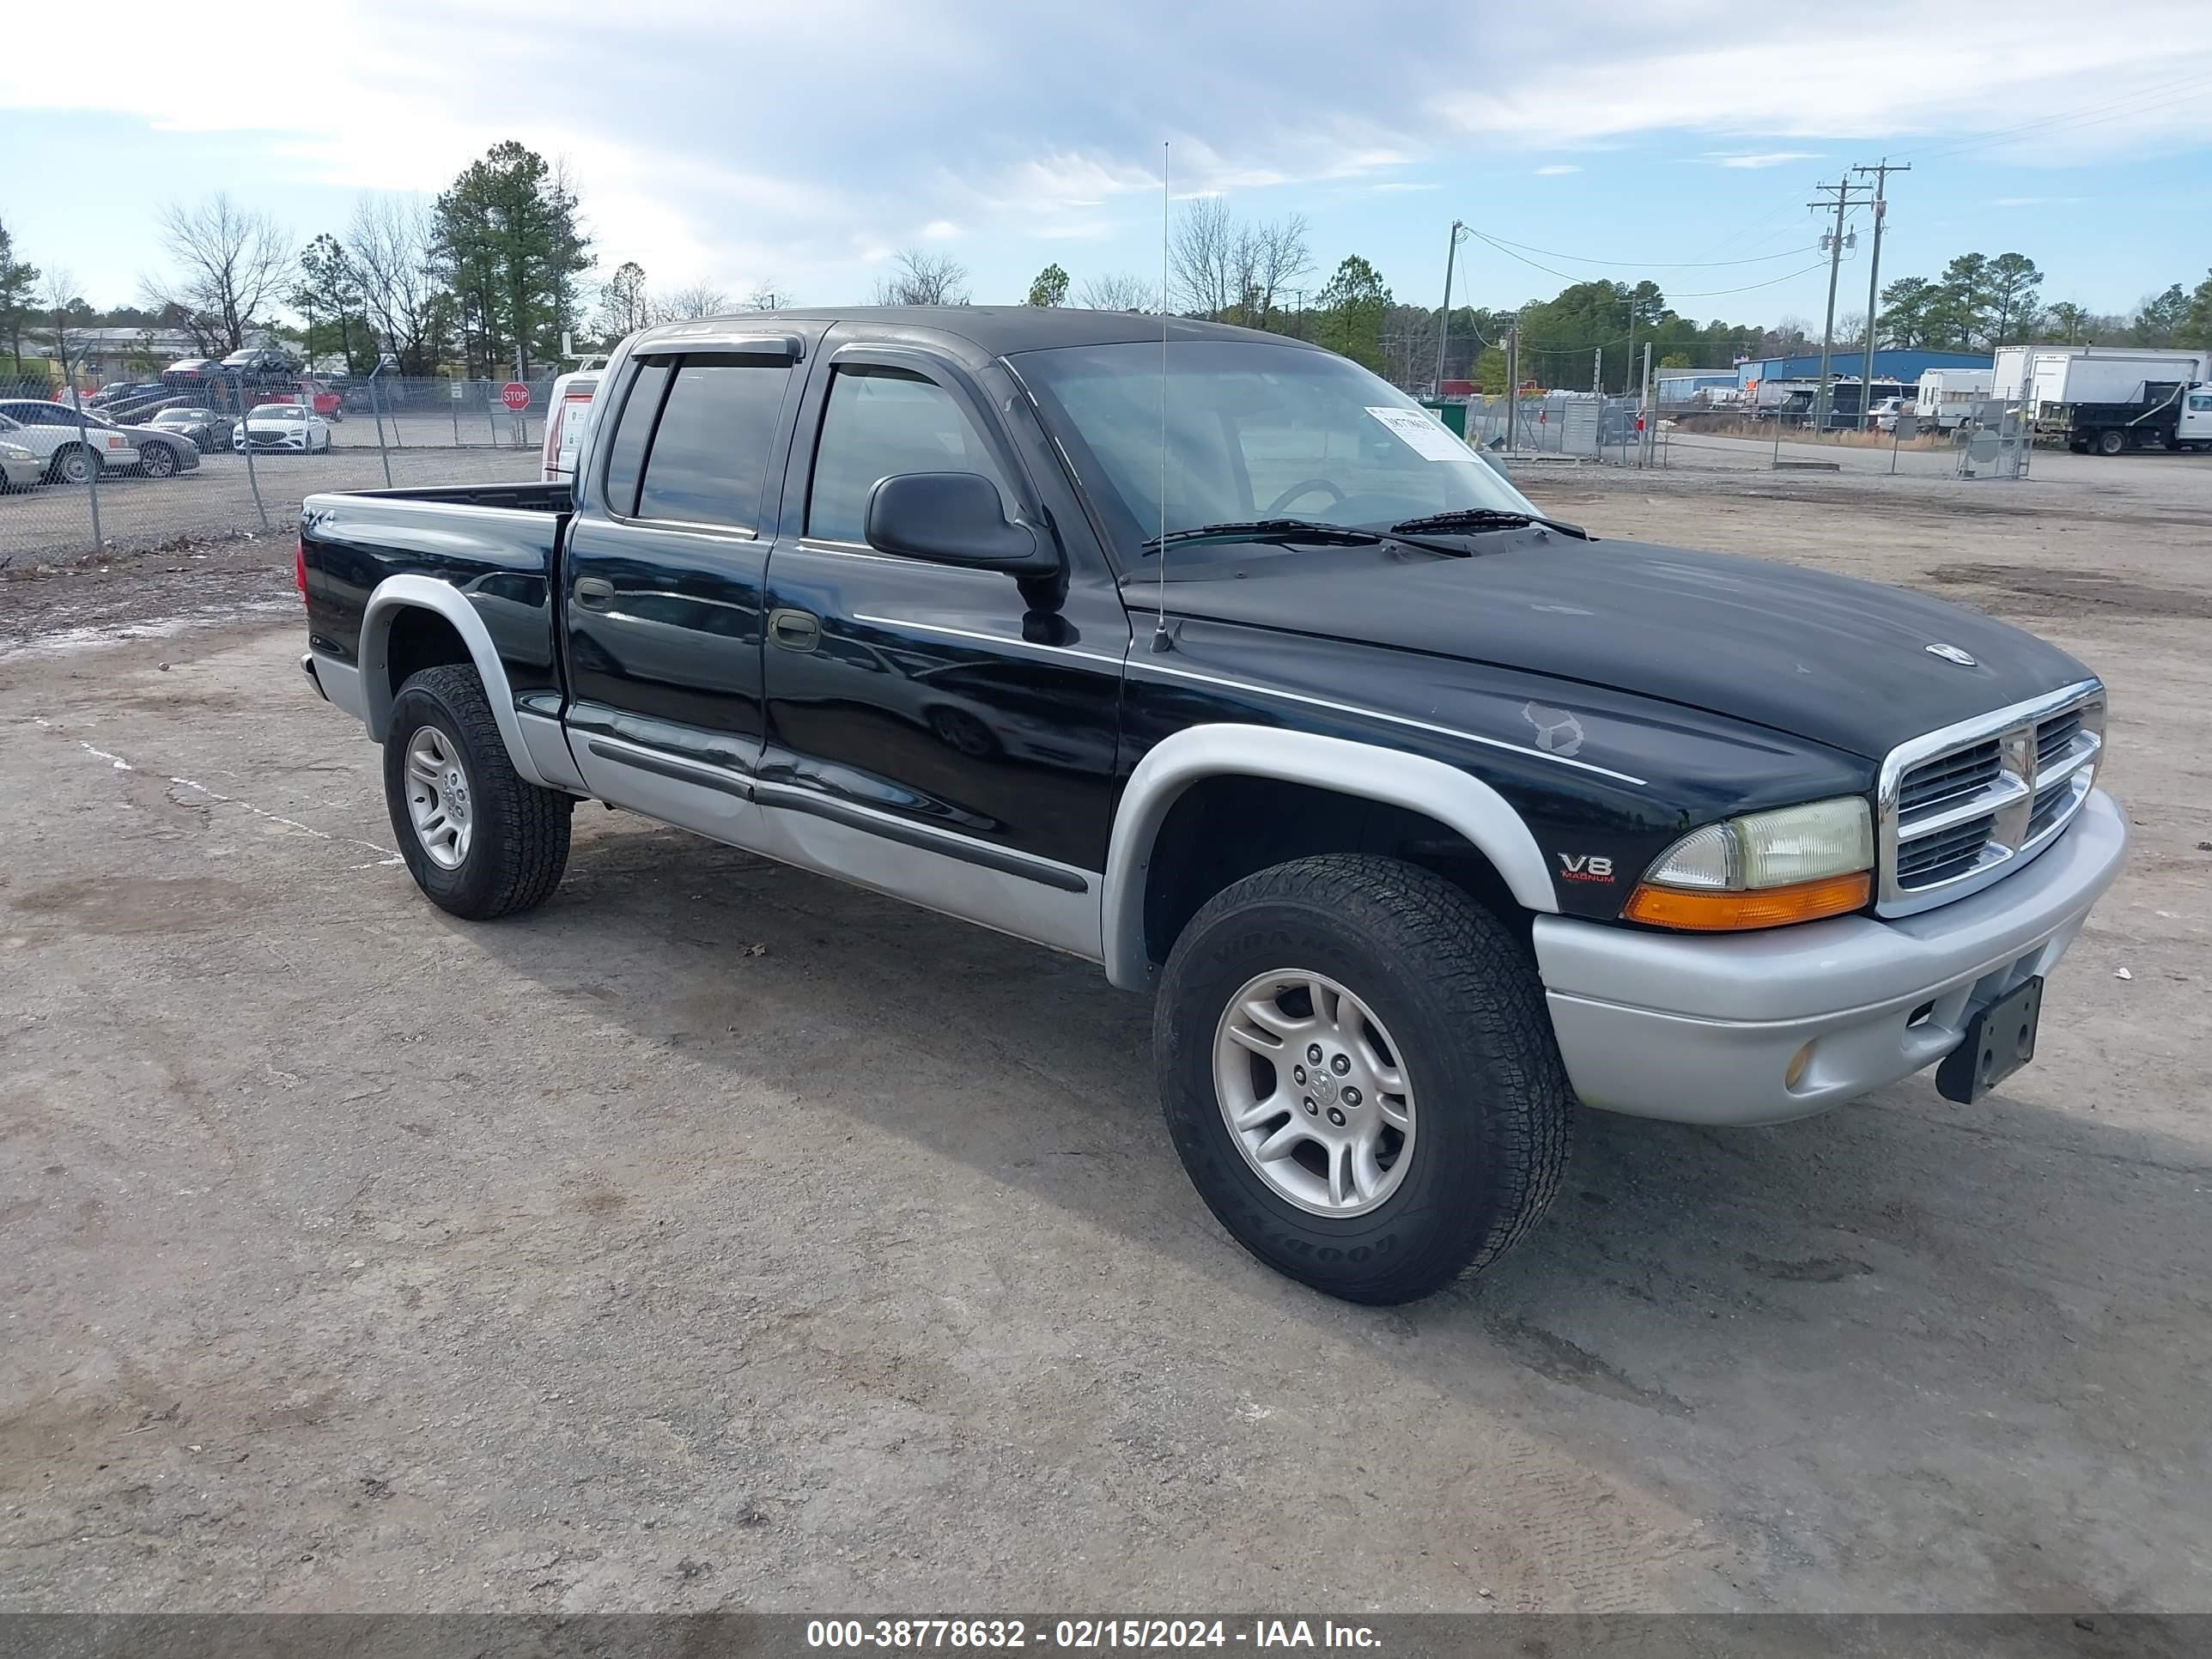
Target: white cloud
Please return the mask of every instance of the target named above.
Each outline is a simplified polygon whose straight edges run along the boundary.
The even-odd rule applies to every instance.
[[[219,180],[234,193],[441,190],[471,158],[509,137],[570,165],[603,261],[639,258],[656,282],[699,276],[736,292],[758,273],[810,300],[864,293],[872,256],[918,237],[957,240],[963,261],[1042,238],[1106,240],[1156,213],[1164,137],[1178,196],[1229,192],[1241,211],[1291,211],[1318,185],[1374,200],[1435,189],[1431,170],[1497,152],[1631,152],[1664,135],[1667,153],[1743,171],[1813,161],[1870,131],[1838,86],[1940,87],[1941,97],[1887,100],[1881,139],[1897,151],[1942,152],[1985,135],[1961,167],[1997,157],[2045,167],[2212,139],[2212,100],[2185,77],[2212,73],[2212,3],[2103,0],[2088,30],[2077,0],[2008,0],[1999,34],[1974,8],[1866,0],[1843,41],[1830,14],[1759,0],[1699,0],[1692,7],[1455,8],[1386,27],[1348,29],[1316,0],[1042,9],[981,0],[947,8],[897,0],[815,0],[806,7],[732,7],[724,0],[325,0],[223,43],[226,87],[286,88],[313,64],[313,95],[210,94],[204,76],[57,76],[40,25],[0,59],[0,112],[91,110],[162,133],[246,135],[252,164]],[[129,218],[143,244],[163,199],[191,197],[217,180],[158,168],[166,155],[149,131],[146,161],[163,184],[129,199],[88,191],[83,215]],[[174,0],[105,0],[102,38],[161,40],[175,31]],[[1511,63],[1512,75],[1470,85],[1469,62]],[[834,96],[814,72],[769,73],[781,64],[834,65]],[[1547,161],[1535,176],[1567,177],[1577,164]],[[2030,112],[2051,118],[2014,137]]]
[[[1780,166],[1796,161],[1822,159],[1818,152],[1785,150],[1748,153],[1710,152],[1702,159],[1725,168],[1758,170]]]

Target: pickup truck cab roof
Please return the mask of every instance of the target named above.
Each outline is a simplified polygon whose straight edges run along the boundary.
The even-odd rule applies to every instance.
[[[1709,1124],[1774,1122],[1824,1109],[1934,1066],[1945,1094],[1971,1100],[2030,1054],[2044,981],[2118,866],[2125,821],[2100,789],[2105,691],[2087,668],[2031,635],[1928,598],[1765,562],[1607,539],[1553,521],[1397,388],[1316,346],[1211,324],[1102,313],[1098,312],[963,307],[771,312],[653,327],[626,341],[601,374],[566,482],[310,495],[301,524],[311,679],[385,745],[387,804],[410,873],[449,912],[486,919],[542,902],[562,876],[573,801],[593,799],[1099,963],[1112,986],[1153,993],[1158,1081],[1185,1168],[1235,1237],[1284,1271],[1358,1300],[1403,1300],[1492,1260],[1531,1226],[1559,1179],[1571,1103]]]

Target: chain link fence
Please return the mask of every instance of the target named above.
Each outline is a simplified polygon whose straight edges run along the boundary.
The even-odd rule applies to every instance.
[[[323,490],[536,479],[553,375],[547,372],[524,382],[393,375],[301,377],[173,372],[156,380],[68,391],[52,379],[0,380],[0,569],[23,569],[204,539],[292,533],[303,496]]]

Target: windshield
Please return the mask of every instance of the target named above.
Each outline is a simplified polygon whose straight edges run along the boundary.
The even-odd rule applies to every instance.
[[[269,404],[258,406],[252,410],[249,418],[255,421],[270,421],[298,420],[305,418],[305,410],[295,404]]]
[[[212,418],[210,411],[201,410],[173,410],[161,411],[155,418],[155,424],[172,423],[181,424],[203,422]]]
[[[1498,471],[1402,392],[1344,357],[1295,345],[1211,340],[1174,343],[1168,356],[1165,528],[1169,535],[1209,525],[1285,517],[1376,530],[1410,518],[1465,510],[1534,514],[1536,510]],[[1147,343],[1066,348],[1020,354],[1012,360],[1034,392],[1109,520],[1117,553],[1134,558],[1161,533],[1161,347]]]

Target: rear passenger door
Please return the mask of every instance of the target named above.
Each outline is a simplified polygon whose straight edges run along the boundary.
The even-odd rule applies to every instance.
[[[634,356],[612,393],[604,440],[596,445],[562,563],[571,749],[585,780],[596,793],[674,823],[728,839],[742,824],[764,730],[761,662],[767,538],[777,515],[786,447],[785,400],[795,395],[805,338],[781,331]]]

